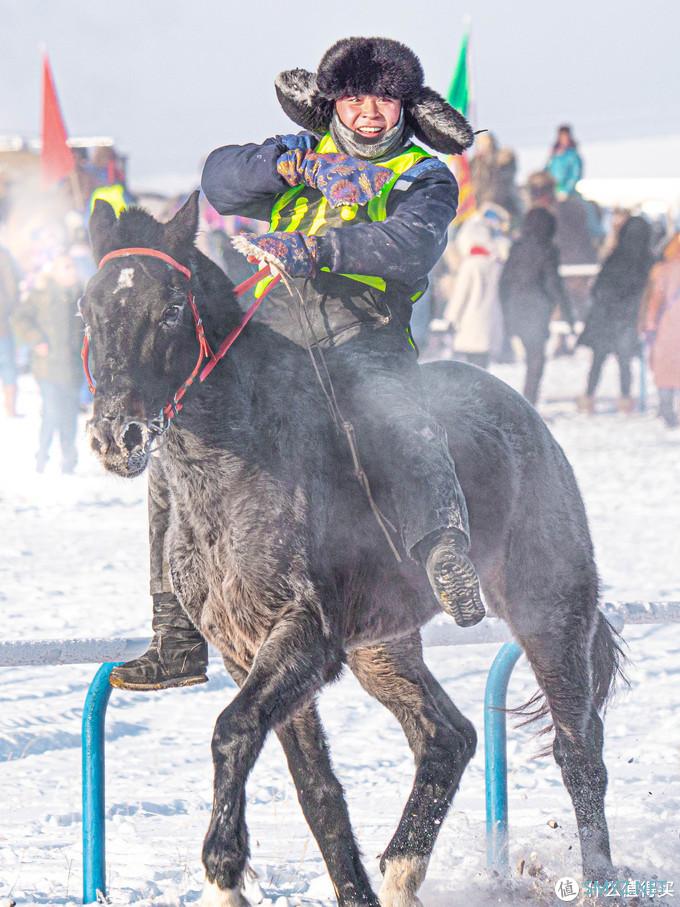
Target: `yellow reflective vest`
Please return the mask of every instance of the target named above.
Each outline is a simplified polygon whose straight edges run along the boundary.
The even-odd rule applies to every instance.
[[[379,194],[363,207],[355,204],[332,208],[319,190],[311,189],[304,184],[293,187],[276,198],[270,218],[269,232],[279,231],[288,232],[298,231],[311,236],[322,236],[330,229],[358,223],[380,222],[387,217],[387,202],[391,191],[400,176],[421,160],[432,156],[416,145],[411,145],[408,149],[395,157],[377,164],[392,171],[393,176],[385,185]],[[365,284],[384,292],[386,288],[386,281],[380,277],[356,274],[340,274],[345,277]],[[331,136],[328,132],[320,141],[315,149],[316,153],[339,153]],[[268,276],[258,283],[255,289],[255,296],[259,297],[272,278]],[[331,270],[324,267],[323,271]]]

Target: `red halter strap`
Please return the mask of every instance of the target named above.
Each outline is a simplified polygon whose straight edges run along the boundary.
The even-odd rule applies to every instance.
[[[238,325],[231,331],[220,345],[216,353],[212,351],[206,337],[202,321],[191,288],[187,289],[187,300],[192,312],[199,349],[197,361],[191,373],[162,410],[166,426],[182,408],[181,400],[196,378],[202,383],[217,364],[225,355],[255,313],[264,298],[279,281],[281,275],[275,275],[258,299],[253,302]],[[156,258],[164,262],[180,272],[190,281],[192,276],[192,271],[161,250],[143,247],[131,247],[112,251],[103,256],[99,263],[99,270],[109,261],[126,256],[139,255]],[[271,273],[269,267],[265,267],[234,288],[234,293],[238,298]],[[95,385],[89,369],[89,331],[86,330],[81,351],[81,357],[86,378],[91,393],[95,394]]]
[[[187,279],[191,280],[192,274],[190,269],[184,266],[169,255],[161,251],[150,248],[140,247],[132,247],[112,251],[103,256],[99,263],[100,270],[108,261],[122,257],[133,255],[140,255],[157,258],[163,261],[182,273]]]

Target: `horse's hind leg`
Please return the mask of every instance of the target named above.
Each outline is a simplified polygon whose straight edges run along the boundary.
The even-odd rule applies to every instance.
[[[358,650],[349,657],[350,666],[364,688],[391,711],[401,724],[415,757],[416,773],[413,787],[396,831],[381,859],[381,869],[384,875],[380,896],[382,907],[414,907],[419,904],[416,893],[423,880],[436,838],[465,768],[475,750],[476,734],[473,726],[457,709],[424,664],[419,634],[383,645]]]
[[[378,905],[361,860],[360,852],[355,842],[342,787],[333,771],[323,730],[315,705],[310,704],[291,717],[289,721],[278,729],[277,733],[282,744],[303,812],[322,853],[340,905]]]
[[[585,610],[567,615],[552,610],[550,618],[539,626],[535,623],[530,633],[519,634],[521,643],[545,695],[555,729],[553,752],[574,808],[580,841],[584,879],[613,879],[608,830],[605,815],[605,798],[607,774],[603,758],[603,723],[598,711],[606,697],[617,669],[618,649],[606,621],[596,610]]]

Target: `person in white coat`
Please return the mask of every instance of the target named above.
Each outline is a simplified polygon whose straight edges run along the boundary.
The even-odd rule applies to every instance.
[[[455,241],[460,260],[460,266],[451,287],[443,318],[452,334],[452,348],[454,357],[487,369],[491,359],[500,351],[503,337],[503,318],[498,291],[498,284],[507,252],[508,242],[503,233],[506,211],[494,205],[488,205],[462,226]]]

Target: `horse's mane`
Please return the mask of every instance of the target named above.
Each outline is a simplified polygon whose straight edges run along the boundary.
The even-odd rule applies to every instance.
[[[111,238],[117,247],[122,248],[128,246],[142,246],[159,249],[161,251],[169,251],[164,229],[165,225],[158,221],[147,211],[143,207],[133,206],[122,212],[113,229]]]

